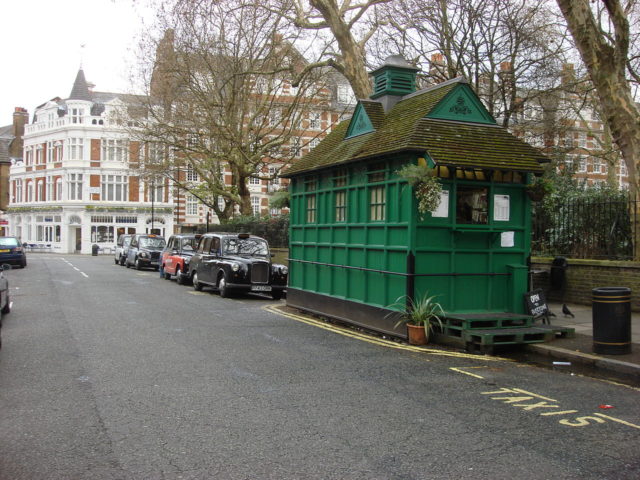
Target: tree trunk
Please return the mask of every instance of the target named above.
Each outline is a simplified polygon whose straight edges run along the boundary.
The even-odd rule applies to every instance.
[[[640,158],[640,113],[634,101],[629,84],[625,76],[628,57],[629,33],[629,25],[619,0],[609,0],[604,2],[615,30],[611,36],[615,41],[609,44],[594,19],[588,0],[556,0],[564,16],[599,97],[605,120],[611,131],[613,139],[619,148],[627,167],[630,190],[634,198],[638,192],[636,160]]]
[[[357,98],[362,99],[367,98],[371,93],[372,89],[365,63],[365,55],[362,47],[354,38],[348,24],[347,24],[342,16],[335,0],[310,0],[311,5],[320,12],[337,41],[342,58],[343,73],[349,82]]]

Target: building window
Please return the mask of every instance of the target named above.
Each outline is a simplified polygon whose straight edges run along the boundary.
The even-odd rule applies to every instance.
[[[192,166],[188,166],[186,172],[186,180],[189,181],[193,182],[198,181],[199,177],[198,178],[198,173],[194,170]]]
[[[163,151],[163,146],[157,143],[148,143],[147,158],[147,162],[151,164],[161,164],[164,158]]]
[[[253,177],[249,177],[249,184],[252,185],[259,185],[261,184],[261,180],[259,177],[255,177],[251,176]]]
[[[261,212],[260,211],[260,197],[254,196],[251,197],[251,202],[253,213],[254,215],[259,216]]]
[[[36,164],[39,165],[44,164],[44,150],[41,144],[36,147]]]
[[[301,142],[300,137],[292,137],[290,141],[291,147],[291,156],[295,157],[299,157],[301,154]]]
[[[46,178],[46,199],[47,201],[51,201],[55,200],[54,178],[50,176]]]
[[[370,221],[381,221],[385,220],[386,200],[386,190],[385,186],[380,186],[370,187]]]
[[[45,184],[44,180],[37,180],[36,183],[36,202],[41,202],[45,201]]]
[[[54,154],[55,150],[54,143],[53,141],[48,141],[47,144],[47,153],[45,161],[48,163],[50,163],[54,161]]]
[[[17,179],[15,185],[15,197],[14,201],[18,203],[22,203],[24,199],[23,198],[23,186],[22,179]]]
[[[158,177],[153,179],[148,182],[148,201],[159,202],[164,202],[164,178]]]
[[[102,139],[101,144],[101,159],[104,161],[114,161],[127,162],[128,160],[129,145],[127,140],[106,139]]]
[[[320,130],[321,128],[321,113],[319,112],[310,112],[309,115],[309,129],[314,130]]]
[[[69,174],[68,185],[68,200],[82,200],[83,180],[83,174]]]
[[[68,138],[68,150],[67,148],[68,155],[68,160],[82,160],[84,157],[84,139],[80,138]]]
[[[33,192],[34,188],[33,187],[33,181],[29,181],[27,184],[26,190],[27,196],[26,201],[29,203],[33,202]]]
[[[198,215],[198,199],[194,196],[190,194],[186,194],[186,215],[192,215],[190,216]]]
[[[355,97],[349,85],[338,85],[337,90],[337,100],[339,103],[348,104],[355,103]]]
[[[28,167],[29,166],[33,164],[33,148],[31,147],[26,147],[25,150],[25,163]]]
[[[91,227],[91,243],[110,243],[114,242],[114,226],[99,225],[95,225]]]
[[[600,160],[601,159],[595,158],[593,160],[593,173],[605,173],[603,172],[602,171],[602,161]]]
[[[579,156],[578,159],[578,172],[581,173],[585,173],[587,170],[587,165],[586,158],[582,156]]]
[[[55,182],[55,200],[60,201],[62,200],[62,180],[61,178],[57,178]]]
[[[128,198],[128,177],[125,175],[101,175],[101,199],[104,201],[126,201]]]

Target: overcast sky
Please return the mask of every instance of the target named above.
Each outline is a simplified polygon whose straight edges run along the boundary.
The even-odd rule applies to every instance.
[[[57,96],[67,99],[81,63],[87,80],[95,84],[96,91],[130,92],[129,71],[138,37],[142,29],[142,21],[148,22],[152,19],[142,0],[44,0],[0,0],[0,38],[2,67],[0,71],[0,126],[11,124],[14,107],[22,107],[28,109],[31,120],[35,107]]]

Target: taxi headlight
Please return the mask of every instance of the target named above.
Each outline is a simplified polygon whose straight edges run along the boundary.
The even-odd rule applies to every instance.
[[[241,266],[237,263],[234,263],[231,265],[231,269],[235,272],[239,271],[240,267]]]

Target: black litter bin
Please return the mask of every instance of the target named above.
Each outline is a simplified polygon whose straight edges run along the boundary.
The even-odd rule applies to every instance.
[[[98,255],[99,247],[97,244],[93,244],[95,245],[92,245],[92,256],[96,256]]]
[[[568,263],[565,257],[558,256],[553,259],[551,266],[550,275],[550,285],[553,290],[563,291],[565,286],[566,278],[566,271],[568,267]]]
[[[631,289],[626,287],[600,287],[592,290],[593,352],[601,354],[626,354],[631,352]]]

